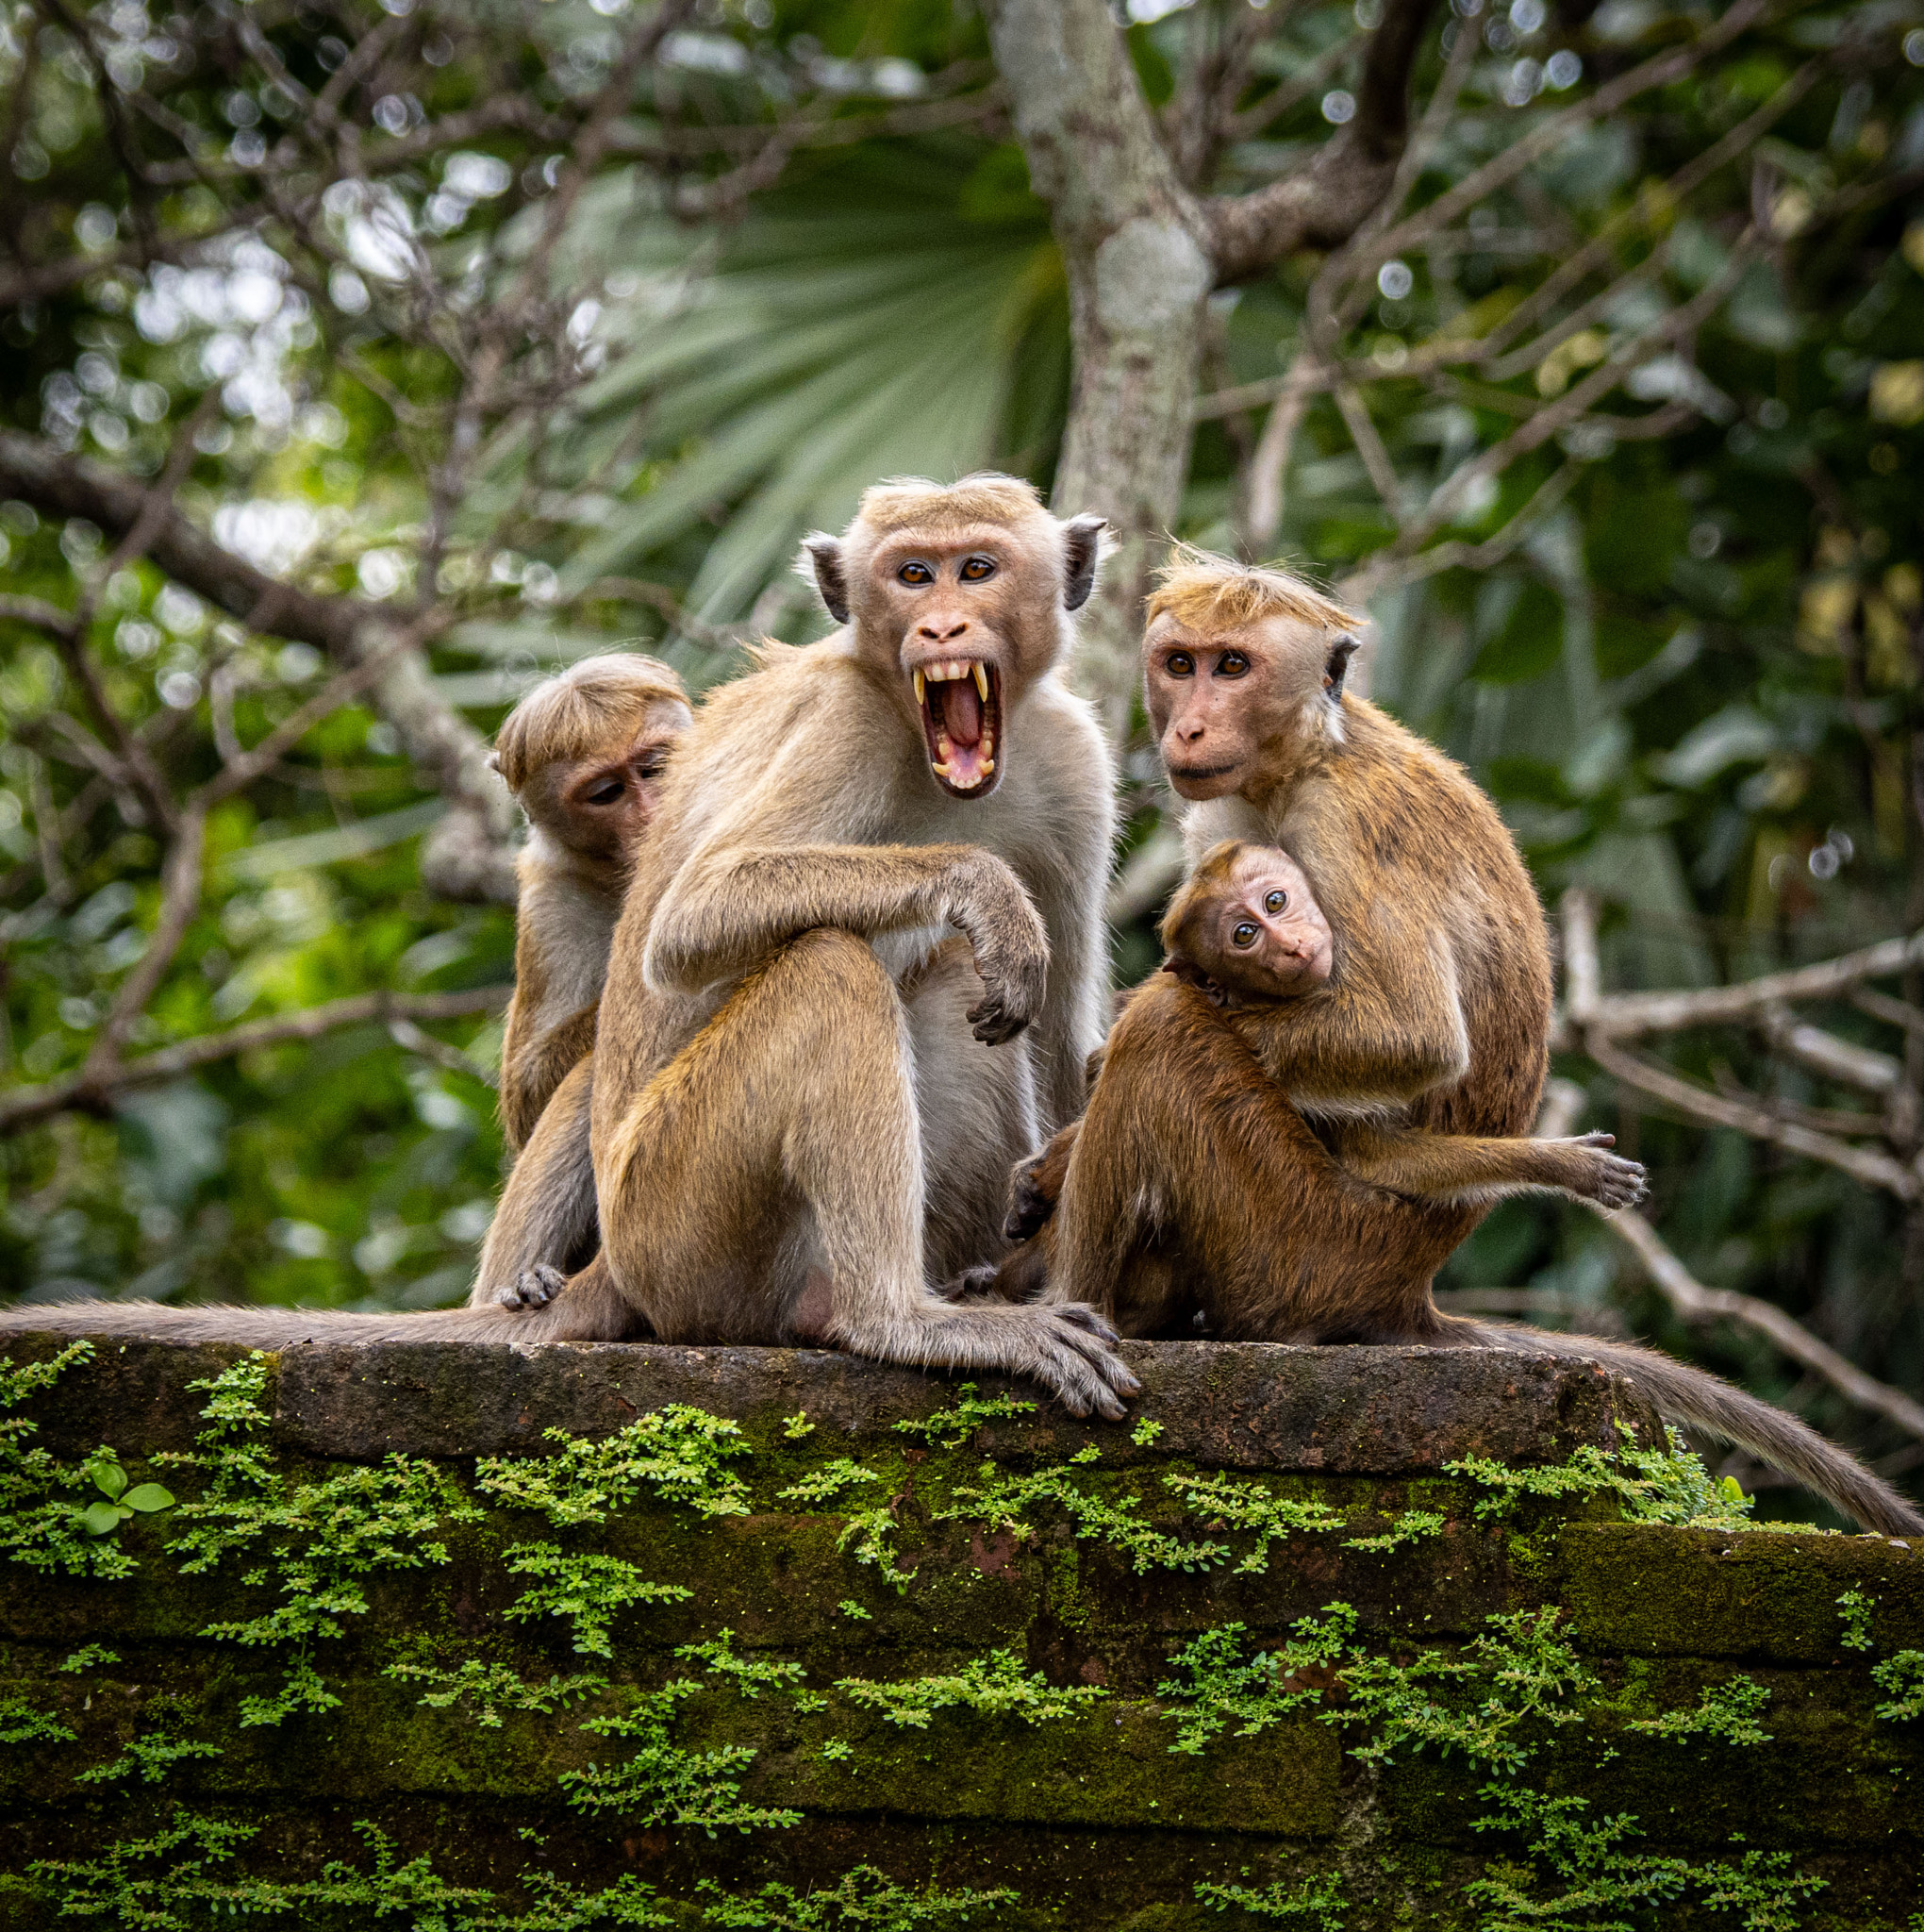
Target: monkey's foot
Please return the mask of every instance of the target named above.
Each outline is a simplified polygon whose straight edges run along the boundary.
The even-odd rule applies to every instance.
[[[1020,1312],[1035,1321],[1037,1358],[1025,1365],[1027,1374],[1055,1393],[1071,1415],[1082,1418],[1093,1410],[1109,1421],[1121,1420],[1126,1413],[1122,1398],[1139,1394],[1141,1385],[1111,1348],[1118,1338],[1113,1326],[1094,1308],[1079,1302],[1024,1307]]]
[[[976,1265],[963,1271],[951,1280],[939,1286],[937,1291],[944,1301],[954,1304],[994,1302],[1005,1299],[997,1292],[1001,1270],[999,1264],[987,1263]]]
[[[1590,1172],[1581,1191],[1582,1196],[1608,1211],[1638,1205],[1649,1193],[1647,1170],[1638,1163],[1606,1151],[1615,1145],[1615,1137],[1607,1132],[1595,1132],[1579,1137],[1578,1145],[1594,1151]]]
[[[1052,1150],[1046,1149],[1017,1166],[1011,1174],[1009,1204],[1002,1231],[1009,1241],[1019,1242],[1029,1239],[1053,1218],[1057,1202],[1043,1183],[1044,1171]]]
[[[497,1291],[495,1299],[500,1306],[515,1309],[537,1309],[546,1306],[558,1295],[566,1284],[566,1276],[557,1269],[546,1263],[537,1263],[521,1274],[513,1284]]]

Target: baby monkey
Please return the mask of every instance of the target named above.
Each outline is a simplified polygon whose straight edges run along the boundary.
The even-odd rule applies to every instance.
[[[1330,979],[1334,958],[1333,935],[1307,880],[1293,858],[1279,848],[1230,842],[1212,851],[1172,906],[1162,929],[1170,956],[1162,969],[1197,987],[1218,1007],[1240,1007],[1262,1001],[1289,999],[1313,991]]]
[[[1160,933],[1169,957],[1164,967],[1230,1012],[1233,1024],[1261,1059],[1266,1027],[1277,1024],[1289,1001],[1314,996],[1333,977],[1335,939],[1302,867],[1282,849],[1229,841],[1207,853],[1170,906]],[[1632,1205],[1644,1196],[1644,1169],[1610,1152],[1615,1138],[1605,1132],[1561,1140],[1458,1136],[1325,1116],[1313,1122],[1335,1159],[1355,1177],[1400,1194],[1436,1202],[1477,1203],[1534,1191],[1559,1191],[1610,1209]]]

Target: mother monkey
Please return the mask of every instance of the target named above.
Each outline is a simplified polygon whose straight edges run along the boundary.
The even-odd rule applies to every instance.
[[[1481,1218],[1482,1204],[1418,1202],[1360,1181],[1333,1158],[1309,1123],[1385,1112],[1435,1133],[1513,1137],[1530,1131],[1545,1077],[1551,995],[1550,949],[1534,886],[1493,805],[1456,763],[1345,689],[1352,616],[1298,579],[1191,553],[1170,569],[1151,604],[1145,653],[1148,707],[1173,788],[1196,804],[1184,827],[1191,859],[1224,838],[1285,847],[1302,868],[1335,936],[1335,972],[1324,991],[1275,1006],[1248,1044],[1202,992],[1165,974],[1151,980],[1120,1021],[1072,1151],[1061,1137],[1045,1167],[1068,1158],[1057,1213],[1044,1236],[1052,1295],[1088,1301],[1138,1336],[1182,1324],[1199,1304],[1222,1339],[1510,1348],[1609,1365],[1667,1416],[1744,1447],[1876,1530],[1916,1535],[1924,1518],[1889,1486],[1797,1419],[1661,1354],[1624,1343],[1489,1325],[1439,1312],[1430,1287],[1437,1269]]]

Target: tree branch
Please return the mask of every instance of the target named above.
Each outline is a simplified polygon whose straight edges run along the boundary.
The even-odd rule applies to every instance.
[[[79,1071],[61,1079],[0,1095],[0,1133],[14,1133],[62,1111],[100,1111],[117,1093],[177,1079],[207,1065],[263,1047],[313,1040],[340,1027],[368,1023],[433,1022],[500,1010],[507,1002],[511,988],[497,986],[460,991],[410,995],[383,991],[351,996],[297,1013],[266,1019],[178,1043],[104,1069]]]
[[[1302,247],[1331,248],[1347,242],[1380,205],[1392,185],[1409,136],[1409,78],[1435,0],[1387,0],[1383,21],[1370,38],[1353,119],[1319,149],[1307,167],[1284,180],[1244,196],[1213,198],[1204,204],[1209,246],[1220,284],[1247,279]]]
[[[1734,1321],[1764,1336],[1785,1356],[1825,1380],[1857,1406],[1883,1417],[1913,1436],[1924,1441],[1924,1407],[1900,1391],[1867,1375],[1772,1303],[1734,1291],[1715,1290],[1699,1284],[1649,1222],[1634,1209],[1623,1209],[1599,1217],[1613,1235],[1634,1256],[1648,1276],[1682,1320],[1700,1325],[1721,1320]]]
[[[388,658],[374,682],[374,701],[455,808],[423,857],[423,882],[448,896],[514,902],[512,842],[518,825],[512,800],[489,766],[487,741],[438,696],[419,650],[406,650]],[[307,591],[269,575],[229,553],[169,503],[153,518],[146,554],[165,574],[252,629],[310,644],[348,670],[382,655],[398,626],[395,615],[349,596]],[[135,529],[150,512],[156,492],[136,481],[80,458],[63,456],[33,438],[0,430],[0,488],[58,518],[83,516],[118,540]]]

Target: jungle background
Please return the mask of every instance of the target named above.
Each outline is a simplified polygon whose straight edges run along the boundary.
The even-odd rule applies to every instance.
[[[1653,1340],[1794,1407],[1900,1478],[1924,1460],[1924,947],[1732,997],[1716,991],[1858,952],[1924,924],[1924,531],[1916,479],[1924,433],[1924,27],[1903,4],[1674,6],[1667,0],[1224,0],[967,4],[969,0],[486,0],[5,3],[0,52],[0,1284],[17,1293],[424,1307],[461,1300],[505,1161],[489,1083],[511,963],[513,811],[485,765],[487,738],[520,691],[553,666],[620,645],[658,652],[700,688],[738,669],[741,638],[819,636],[827,623],[789,563],[804,530],[841,525],[869,480],[999,466],[1112,518],[1125,541],[1077,671],[1124,744],[1126,828],[1111,906],[1119,984],[1149,969],[1174,841],[1134,691],[1132,612],[1165,535],[1298,564],[1370,611],[1370,694],[1464,760],[1499,801],[1563,925],[1569,988],[1551,1108],[1650,1163],[1653,1200],[1620,1227],[1558,1203],[1506,1205],[1451,1264],[1454,1305]]]

